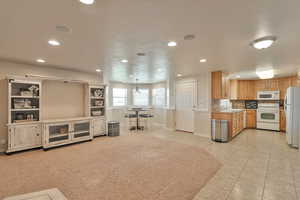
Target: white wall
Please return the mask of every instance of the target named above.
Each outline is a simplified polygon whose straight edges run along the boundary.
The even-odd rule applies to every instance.
[[[135,85],[133,84],[118,83],[114,82],[110,82],[108,85],[108,95],[109,99],[107,113],[108,120],[115,120],[120,122],[121,126],[126,127],[127,121],[124,117],[126,113],[127,113],[130,106],[134,106],[133,103],[133,92],[135,89]],[[166,83],[162,82],[163,83],[149,84],[139,84],[139,88],[147,88],[150,90],[149,101],[149,106],[150,108],[151,106],[154,117],[152,120],[153,124],[161,126],[165,126],[166,122],[166,109],[163,107],[153,107],[152,104],[152,89],[154,88],[158,88],[162,87],[166,88]],[[112,104],[112,88],[127,88],[127,93],[128,99],[127,106],[123,107],[113,107]]]
[[[6,77],[11,75],[16,76],[23,76],[27,74],[45,76],[58,77],[68,79],[82,80],[92,82],[102,82],[102,75],[97,74],[92,74],[67,70],[64,70],[42,65],[40,66],[26,64],[22,64],[5,61],[0,61],[0,152],[5,150],[7,147],[7,128],[6,124],[8,123],[8,87]],[[64,100],[74,107],[74,113],[70,113],[78,116],[81,112],[81,108],[78,109],[75,107],[81,104],[81,100],[75,100],[76,104],[72,104],[73,102],[65,95],[69,95],[69,97],[73,97],[78,94],[74,94],[68,93],[68,91],[73,92],[81,92],[81,86],[73,86],[69,87],[66,84],[62,85],[64,83],[56,83],[48,85],[51,89],[51,94],[46,94],[50,99],[56,96],[62,98],[67,98]],[[52,107],[52,110],[49,114],[57,115],[65,113],[61,110],[57,110]],[[51,103],[59,103],[57,99]],[[55,104],[47,104],[51,106]],[[61,89],[56,90],[60,87]],[[68,108],[69,110],[73,108]]]
[[[210,73],[203,73],[203,74],[195,76],[188,77],[177,79],[177,81],[196,81],[197,85],[197,106],[194,112],[194,134],[206,137],[210,137],[211,123],[210,121],[211,119],[211,77]],[[173,118],[176,120],[174,116],[174,111],[170,110],[168,114],[168,115],[172,115],[173,112]],[[172,124],[172,122],[168,122],[168,124]]]

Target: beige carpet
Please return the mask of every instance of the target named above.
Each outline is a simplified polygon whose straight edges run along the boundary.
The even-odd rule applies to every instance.
[[[203,149],[173,142],[145,135],[125,136],[113,138],[98,138],[91,142],[84,143],[55,149],[45,152],[41,150],[16,154],[9,156],[0,156],[0,200],[4,197],[43,190],[51,188],[57,188],[70,200],[191,200],[196,194],[215,173],[220,168],[220,163]]]

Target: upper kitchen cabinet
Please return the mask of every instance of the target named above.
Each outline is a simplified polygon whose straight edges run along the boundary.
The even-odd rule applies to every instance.
[[[230,83],[230,99],[235,100],[251,100],[256,99],[255,82],[254,80],[231,80]]]
[[[227,73],[220,71],[215,71],[217,72],[212,72],[212,99],[229,99],[230,83],[230,81]]]
[[[291,77],[277,78],[273,79],[261,80],[256,80],[256,92],[261,91],[273,91],[277,90],[280,91],[280,99],[284,99],[286,94],[287,88],[293,86],[297,86],[297,79],[296,75]]]

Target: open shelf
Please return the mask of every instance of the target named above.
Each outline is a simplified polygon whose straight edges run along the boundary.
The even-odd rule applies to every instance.
[[[37,111],[40,109],[38,108],[28,108],[30,109],[25,108],[23,109],[11,109],[12,112],[16,112],[25,111]]]
[[[16,98],[27,99],[25,98],[33,99],[37,99],[40,97],[38,96],[11,96],[11,98]]]

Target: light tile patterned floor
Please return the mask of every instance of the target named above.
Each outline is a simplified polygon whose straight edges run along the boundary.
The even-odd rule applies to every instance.
[[[285,134],[276,132],[257,130],[245,130],[231,142],[226,144],[212,142],[208,139],[187,133],[175,132],[166,132],[165,130],[149,131],[149,133],[158,137],[179,142],[203,147],[223,163],[223,167],[218,172],[196,196],[193,200],[285,200],[300,200],[300,154],[298,150],[290,148],[286,143]]]

